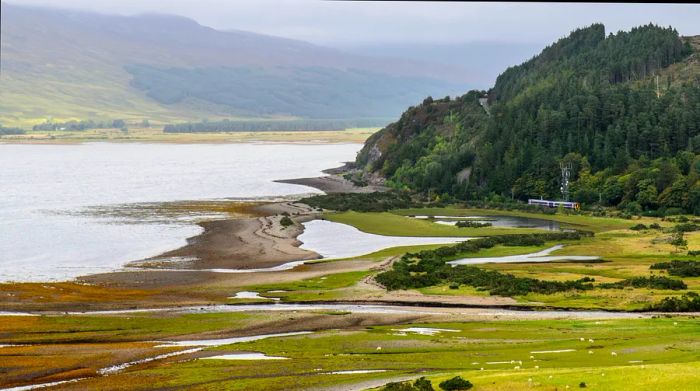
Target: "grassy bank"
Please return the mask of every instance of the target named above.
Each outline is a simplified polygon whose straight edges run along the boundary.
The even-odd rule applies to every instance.
[[[89,379],[79,383],[81,387],[95,388],[142,385],[149,388],[184,387],[189,389],[272,390],[288,390],[326,387],[380,380],[377,384],[399,377],[416,378],[423,375],[435,383],[458,374],[475,384],[475,390],[510,390],[577,388],[582,381],[592,389],[609,390],[648,389],[693,389],[699,382],[694,374],[700,366],[700,325],[695,320],[685,318],[659,319],[620,320],[492,321],[436,323],[410,323],[319,331],[309,335],[276,338],[206,349],[202,356],[240,352],[259,352],[288,359],[268,361],[193,360],[192,356],[135,367],[114,375]],[[405,330],[410,327],[427,327],[449,330],[430,335],[421,335]],[[324,316],[340,319],[353,315],[337,314]],[[342,371],[383,371],[374,373],[347,373]],[[181,320],[174,318],[171,323],[180,324]],[[625,374],[636,374],[625,380]]]
[[[339,131],[288,131],[242,132],[190,133],[164,133],[161,127],[154,128],[130,128],[127,133],[117,129],[91,129],[83,131],[28,131],[26,134],[0,137],[0,143],[75,143],[105,141],[112,142],[140,142],[173,143],[230,143],[263,142],[316,143],[362,143],[379,128],[358,128]]]

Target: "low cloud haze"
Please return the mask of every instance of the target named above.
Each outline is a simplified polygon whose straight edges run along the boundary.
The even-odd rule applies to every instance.
[[[371,44],[397,44],[412,43],[451,44],[467,42],[495,42],[545,45],[574,29],[600,21],[612,32],[651,22],[665,26],[672,25],[683,35],[699,35],[700,4],[550,4],[421,2],[373,2],[294,0],[244,0],[228,1],[206,0],[62,0],[59,7],[120,14],[161,13],[181,15],[194,19],[201,24],[222,30],[235,29],[298,39],[320,44],[336,46],[351,46]],[[7,3],[22,5],[59,6],[55,1],[41,0],[12,0]]]

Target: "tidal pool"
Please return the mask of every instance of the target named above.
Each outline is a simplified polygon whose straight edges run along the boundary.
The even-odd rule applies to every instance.
[[[596,256],[560,255],[562,256],[549,256],[549,254],[564,247],[563,245],[556,245],[554,246],[535,253],[508,256],[475,258],[468,258],[447,262],[453,266],[462,265],[482,264],[487,263],[507,263],[530,262],[548,262],[564,260],[575,261],[591,261],[600,259]]]
[[[553,231],[557,231],[561,230],[561,226],[559,222],[543,219],[514,216],[436,216],[418,215],[412,217],[420,219],[432,219],[435,223],[447,225],[454,225],[459,221],[468,221],[482,223],[489,223],[494,227],[523,228],[529,228]]]
[[[464,237],[409,237],[377,235],[363,232],[353,226],[324,220],[314,220],[303,224],[306,230],[297,238],[303,243],[300,247],[317,253],[326,258],[333,259],[354,257],[367,254],[391,247],[433,244],[452,244],[472,239]]]
[[[285,360],[289,359],[288,357],[268,356],[263,353],[232,353],[234,354],[229,354],[214,356],[199,358],[202,359],[207,359],[230,360]]]

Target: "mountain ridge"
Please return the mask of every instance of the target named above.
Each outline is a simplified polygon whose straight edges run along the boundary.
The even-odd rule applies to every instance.
[[[696,154],[700,149],[700,68],[697,62],[697,38],[680,37],[676,30],[649,25],[607,36],[601,24],[578,30],[544,49],[540,55],[504,71],[490,91],[472,91],[454,100],[428,98],[422,104],[408,109],[401,118],[370,138],[358,156],[357,163],[374,176],[381,175],[394,187],[430,194],[464,199],[561,198],[559,163],[566,162],[574,166],[571,188],[573,199],[589,205],[617,206],[635,211],[664,209],[700,212],[700,187]],[[488,96],[490,116],[479,104]],[[678,67],[684,75],[671,72]]]
[[[181,71],[222,68],[230,69],[233,76],[239,68],[263,70],[274,76],[279,68],[290,67],[305,68],[318,67],[341,72],[357,69],[373,74],[363,79],[366,84],[377,86],[364,96],[350,96],[353,103],[367,117],[390,117],[399,113],[401,107],[418,100],[428,92],[447,94],[463,89],[465,78],[449,66],[433,64],[429,67],[410,61],[394,61],[347,53],[301,41],[241,31],[219,31],[184,17],[158,14],[126,16],[47,8],[18,6],[2,2],[2,76],[0,82],[0,123],[8,125],[31,125],[51,119],[60,120],[113,119],[117,118],[136,121],[147,119],[157,122],[191,121],[206,118],[274,117],[279,118],[304,116],[299,113],[276,109],[274,85],[263,85],[270,93],[257,99],[266,99],[272,113],[257,113],[235,107],[230,102],[210,101],[208,93],[217,94],[216,90],[193,94],[186,90],[176,92],[187,97],[175,103],[162,102],[149,96],[148,92],[134,86],[134,75],[127,72],[127,66],[151,66],[166,76],[172,67]],[[408,93],[392,98],[390,88],[381,84],[390,77],[400,78]],[[300,88],[312,95],[322,88],[343,96],[344,91],[332,84],[316,86],[306,84]],[[377,98],[388,95],[389,106],[364,103],[363,98]],[[304,101],[292,96],[288,106],[304,107]],[[245,90],[236,97],[246,96]]]

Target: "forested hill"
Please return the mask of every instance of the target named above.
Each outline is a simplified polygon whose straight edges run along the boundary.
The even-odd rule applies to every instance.
[[[596,24],[576,31],[544,49],[537,57],[502,72],[491,91],[472,91],[456,99],[425,100],[421,105],[407,109],[401,118],[369,139],[358,157],[366,172],[383,175],[391,186],[427,193],[470,199],[536,198],[560,198],[560,162],[573,164],[572,198],[589,206],[596,204],[626,208],[633,212],[648,210],[700,212],[700,185],[698,178],[700,143],[700,65],[698,55],[699,37],[680,37],[675,29],[648,25],[606,36],[604,25]]]

